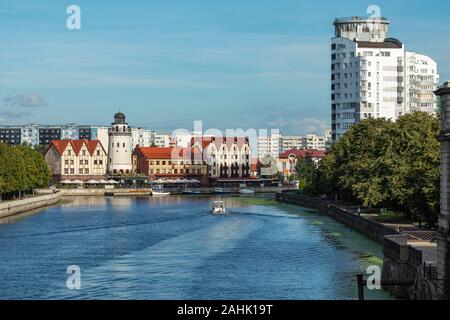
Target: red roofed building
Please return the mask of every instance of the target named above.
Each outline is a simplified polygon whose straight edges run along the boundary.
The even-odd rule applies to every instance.
[[[323,159],[325,155],[325,151],[319,150],[311,150],[305,149],[303,150],[294,149],[286,151],[280,154],[278,164],[279,170],[287,179],[292,175],[296,174],[296,165],[298,158],[308,158],[313,160],[316,165]]]
[[[79,180],[83,181],[104,179],[106,177],[107,165],[107,153],[99,140],[53,140],[46,149],[45,154],[45,159],[53,175],[53,184],[63,180]]]
[[[208,184],[208,168],[204,160],[200,149],[195,147],[190,148],[170,147],[141,147],[137,146],[133,153],[133,168],[135,172],[146,175],[151,179],[165,178],[176,179],[195,179],[199,180],[204,184]]]

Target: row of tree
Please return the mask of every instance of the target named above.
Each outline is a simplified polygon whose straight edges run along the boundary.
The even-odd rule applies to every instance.
[[[381,207],[401,210],[415,219],[434,224],[438,217],[440,200],[439,183],[439,170],[440,158],[438,137],[440,130],[440,123],[438,118],[422,112],[417,112],[402,116],[395,122],[383,119],[370,119],[362,121],[347,131],[333,146],[317,168],[310,170],[315,167],[306,159],[298,162],[299,180],[304,183],[303,190],[307,193],[318,195],[337,196],[342,199],[359,201],[364,207]]]
[[[5,144],[0,144],[0,193],[3,199],[9,199],[18,196],[20,197],[22,193],[30,192],[34,189],[48,186],[51,176],[50,171],[43,157],[42,153],[28,146],[9,146]]]

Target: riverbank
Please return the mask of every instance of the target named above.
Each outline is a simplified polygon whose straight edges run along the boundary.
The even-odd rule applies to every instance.
[[[70,189],[59,189],[61,195],[66,196],[151,196],[151,188],[112,188],[114,189],[106,188],[72,188]],[[281,192],[287,188],[286,186],[280,187],[275,186],[271,187],[256,187],[250,188],[258,194],[269,193],[277,193]],[[194,195],[210,195],[214,194],[213,187],[203,187],[199,188],[192,188],[191,190],[200,192]],[[181,189],[172,188],[167,190],[173,195],[182,195],[185,189]],[[228,189],[230,194],[240,194],[241,188],[225,188]],[[40,194],[47,194],[51,191],[47,189],[42,189],[37,191]]]
[[[58,193],[45,194],[32,197],[25,199],[0,202],[0,218],[3,218],[40,208],[53,205],[59,202],[61,198],[61,192],[56,192]]]
[[[276,194],[276,200],[279,202],[292,204],[315,209],[329,216],[347,226],[358,231],[368,237],[383,244],[383,250],[384,254],[382,276],[382,281],[400,281],[413,283],[413,285],[405,286],[390,286],[385,288],[398,298],[416,300],[430,300],[439,299],[440,284],[437,278],[436,259],[436,244],[433,231],[423,231],[410,224],[403,224],[400,232],[394,224],[377,222],[361,214],[357,214],[357,209],[351,206],[344,206],[316,198],[285,192]]]
[[[373,221],[349,211],[334,204],[329,203],[320,199],[286,192],[276,193],[276,199],[277,201],[315,209],[330,216],[331,217],[349,227],[360,232],[371,239],[380,243],[384,243],[384,237],[388,235],[400,235],[400,233],[393,228],[377,222]]]

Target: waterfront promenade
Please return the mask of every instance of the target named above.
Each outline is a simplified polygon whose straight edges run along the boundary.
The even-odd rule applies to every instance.
[[[61,197],[61,192],[52,193],[42,194],[24,199],[0,202],[0,218],[4,218],[21,213],[55,204],[60,201]]]

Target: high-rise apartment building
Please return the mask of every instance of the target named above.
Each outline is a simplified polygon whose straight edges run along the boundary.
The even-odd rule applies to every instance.
[[[414,53],[405,51],[405,45],[396,39],[388,37],[388,29],[389,23],[386,18],[368,18],[353,17],[334,20],[335,36],[331,42],[331,103],[332,125],[332,140],[335,141],[351,127],[363,119],[372,118],[386,118],[394,121],[403,114],[415,111],[425,111],[433,114],[436,109],[436,100],[433,93],[439,81],[436,64],[431,58]]]
[[[325,136],[319,136],[316,134],[307,134],[303,139],[303,144],[302,142],[303,149],[314,150],[325,150],[326,148],[326,140]]]
[[[282,136],[282,147],[280,153],[282,153],[289,150],[295,149],[299,150],[303,149],[303,137],[301,136]]]
[[[262,135],[258,137],[258,158],[261,159],[267,157],[272,157],[278,159],[280,152],[281,154],[282,142],[282,137],[281,133],[277,130],[272,130],[270,135]]]

